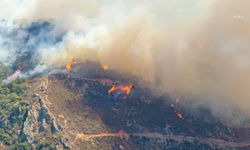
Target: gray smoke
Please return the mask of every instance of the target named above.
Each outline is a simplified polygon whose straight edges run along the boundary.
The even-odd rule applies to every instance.
[[[250,37],[250,12],[248,8],[250,1],[244,0],[224,0],[220,1],[208,0],[201,1],[195,0],[129,0],[125,1],[119,0],[110,0],[106,1],[100,0],[74,0],[70,1],[62,0],[53,1],[43,0],[15,0],[11,1],[3,0],[0,4],[1,9],[0,17],[7,19],[1,31],[1,41],[8,41],[0,43],[1,63],[10,64],[21,54],[32,52],[32,59],[47,66],[63,65],[72,59],[90,60],[109,65],[111,69],[139,76],[158,93],[167,93],[187,97],[187,102],[194,107],[205,106],[210,109],[216,116],[225,118],[236,122],[247,119],[250,113],[250,95],[248,91],[250,87],[250,53],[249,49]],[[38,27],[39,31],[34,30],[21,30],[31,27],[30,23],[21,26],[10,21],[24,19],[28,22],[35,22],[39,20],[53,20],[45,29],[43,25]],[[12,33],[17,28],[16,34]]]

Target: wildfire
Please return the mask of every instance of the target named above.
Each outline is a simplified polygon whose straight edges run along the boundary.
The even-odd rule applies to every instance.
[[[123,85],[115,86],[113,85],[108,91],[109,94],[111,94],[117,91],[121,91],[127,95],[129,95],[133,87],[133,86],[131,83],[130,85],[124,86]]]
[[[102,67],[104,71],[105,71],[109,70],[109,66],[107,65],[103,65]]]
[[[67,63],[65,67],[66,67],[67,71],[70,71],[72,67],[72,65],[78,64],[79,63],[75,60],[71,60],[71,61]]]
[[[72,61],[70,61],[65,65],[67,72],[67,78],[70,78],[70,73],[73,65],[80,64],[84,63],[84,61],[71,60]]]

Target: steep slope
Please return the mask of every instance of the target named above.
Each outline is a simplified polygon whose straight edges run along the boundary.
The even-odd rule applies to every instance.
[[[42,89],[38,90],[36,85],[33,85],[29,80],[19,79],[14,80],[15,76],[18,72],[13,73],[15,74],[10,74],[8,78],[6,77],[9,73],[8,68],[1,67],[0,88],[0,133],[1,149],[19,149],[23,150],[30,149],[66,149],[67,146],[60,135],[61,132],[54,120],[52,115],[47,107],[46,101],[46,97],[42,93]],[[3,79],[7,78],[7,80]]]
[[[241,127],[231,127],[224,124],[214,118],[205,110],[199,114],[194,114],[186,112],[181,106],[181,102],[172,100],[170,97],[160,97],[156,96],[149,90],[136,83],[136,77],[118,74],[112,71],[103,70],[98,64],[88,63],[83,65],[79,65],[71,71],[70,76],[64,73],[60,73],[47,76],[33,78],[30,83],[30,95],[36,93],[44,98],[46,107],[52,119],[47,124],[51,129],[54,128],[62,135],[61,141],[64,148],[68,147],[72,149],[131,149],[160,149],[230,149],[245,149],[250,148],[249,137],[250,129]],[[126,97],[121,91],[111,94],[107,91],[114,85],[128,85],[133,84],[132,92]]]

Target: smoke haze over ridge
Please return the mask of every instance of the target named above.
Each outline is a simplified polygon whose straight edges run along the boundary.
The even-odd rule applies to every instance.
[[[86,0],[74,0],[70,1],[62,0],[53,1],[43,0],[16,0],[10,1],[4,0],[0,2],[0,7],[4,9],[0,13],[0,17],[9,20],[1,23],[4,32],[1,32],[1,41],[10,40],[11,35],[5,36],[6,29],[21,28],[15,21],[25,19],[29,22],[40,20],[52,20],[53,26],[41,34],[29,38],[28,43],[35,47],[34,53],[41,63],[48,65],[63,65],[72,59],[84,59],[96,61],[109,65],[112,69],[123,72],[127,72],[141,77],[160,93],[166,93],[182,95],[190,97],[190,102],[196,105],[208,106],[216,115],[230,119],[235,119],[235,108],[240,108],[244,114],[243,119],[250,116],[250,95],[248,91],[250,87],[250,44],[250,20],[249,0],[223,0],[219,1],[207,0],[203,1],[193,0],[143,0],[131,1],[111,0],[107,1],[99,0],[94,1]],[[0,46],[0,57],[3,62],[12,61],[8,58],[21,54],[18,51],[22,44],[14,40],[9,41],[11,46]],[[17,39],[21,39],[28,33],[20,31]],[[48,40],[40,40],[47,36]],[[57,41],[57,35],[62,39]]]

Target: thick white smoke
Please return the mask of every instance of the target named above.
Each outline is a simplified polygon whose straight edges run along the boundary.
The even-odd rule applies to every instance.
[[[125,1],[119,0],[73,0],[69,1],[65,0],[57,0],[53,1],[45,0],[2,0],[0,3],[0,8],[4,8],[0,13],[0,17],[10,20],[15,20],[26,19],[29,21],[35,21],[41,19],[51,19],[55,25],[53,30],[53,34],[63,34],[62,40],[53,44],[44,43],[37,46],[36,56],[39,56],[41,62],[47,65],[64,64],[72,59],[87,59],[107,64],[113,69],[123,72],[128,72],[141,77],[160,93],[166,93],[183,95],[189,97],[192,104],[196,105],[209,106],[215,114],[230,119],[236,118],[234,110],[239,108],[244,114],[243,118],[250,116],[250,95],[248,91],[250,88],[250,52],[249,48],[250,38],[250,31],[249,27],[250,23],[250,11],[248,8],[250,1],[244,0],[223,0],[219,1],[209,0],[129,0]],[[9,48],[6,52],[1,45],[0,53],[0,58],[5,61],[8,57],[16,54]]]

